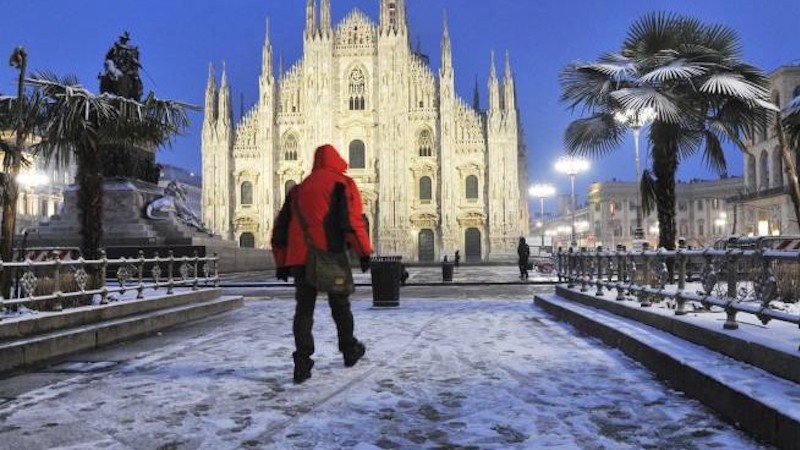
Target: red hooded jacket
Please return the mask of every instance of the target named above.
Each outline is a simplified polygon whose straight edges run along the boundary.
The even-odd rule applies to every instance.
[[[295,211],[302,215],[307,225],[307,230],[315,248],[336,252],[345,250],[348,243],[360,258],[369,256],[372,252],[365,216],[363,215],[361,195],[354,181],[344,174],[347,164],[332,145],[327,144],[317,148],[315,152],[313,168],[309,176],[289,192],[275,223],[271,243],[277,267],[303,266],[306,262],[307,250],[304,233],[299,220],[295,215]]]

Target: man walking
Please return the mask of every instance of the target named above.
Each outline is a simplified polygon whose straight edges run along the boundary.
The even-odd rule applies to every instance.
[[[528,271],[528,261],[530,254],[530,250],[528,245],[524,237],[520,237],[517,249],[519,270],[520,270],[520,279],[527,280],[529,276]]]
[[[361,195],[354,181],[344,174],[347,164],[332,145],[319,146],[315,151],[313,169],[307,178],[289,192],[275,223],[271,242],[275,258],[277,278],[287,281],[290,275],[294,278],[296,304],[293,326],[295,343],[294,362],[294,383],[301,383],[310,378],[313,365],[314,342],[312,332],[314,311],[317,294],[316,288],[305,280],[305,266],[308,255],[307,236],[315,248],[335,253],[352,248],[359,257],[362,273],[368,270],[372,250],[365,218],[363,214]],[[353,317],[348,294],[330,292],[327,299],[337,328],[338,348],[342,352],[345,366],[352,367],[365,354],[365,346],[355,338]]]

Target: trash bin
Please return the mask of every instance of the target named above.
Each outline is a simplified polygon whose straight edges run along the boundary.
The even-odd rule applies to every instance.
[[[442,261],[442,281],[453,281],[454,263],[447,261]]]
[[[399,306],[399,289],[401,282],[402,274],[402,270],[401,256],[378,256],[371,259],[370,268],[372,285],[373,301],[373,306],[378,307],[388,307]]]

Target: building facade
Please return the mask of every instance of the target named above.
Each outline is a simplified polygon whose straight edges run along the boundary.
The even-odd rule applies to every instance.
[[[733,234],[742,227],[740,213],[731,200],[732,195],[745,185],[742,177],[730,177],[717,180],[702,180],[680,181],[676,182],[676,223],[679,239],[685,240],[686,244],[695,247],[710,246],[717,240]],[[575,226],[576,240],[579,246],[614,248],[621,244],[631,249],[636,226],[637,184],[633,182],[612,181],[592,183],[587,194],[587,204],[575,210]],[[532,230],[534,236],[543,233],[551,239],[555,248],[569,246],[571,231],[571,214],[563,214],[544,224],[544,228]],[[658,243],[658,220],[655,210],[649,215],[642,216],[642,225],[647,240],[654,248]]]
[[[405,0],[380,0],[380,17],[377,24],[356,8],[337,25],[332,25],[330,0],[307,0],[303,55],[297,63],[273,76],[273,53],[268,26],[263,50],[258,103],[235,124],[232,118],[230,88],[223,65],[219,87],[212,66],[206,93],[202,146],[203,170],[203,216],[205,224],[224,237],[261,248],[268,247],[274,219],[289,189],[310,173],[314,149],[325,142],[335,145],[349,164],[349,171],[363,194],[364,205],[377,255],[402,255],[406,261],[436,261],[458,249],[468,262],[513,259],[517,240],[528,233],[526,153],[522,143],[513,77],[507,52],[501,81],[492,53],[488,83],[489,103],[485,112],[461,99],[455,92],[451,42],[445,20],[441,42],[441,67],[436,71],[429,66],[427,57],[410,49]]]
[[[747,150],[744,155],[745,183],[735,200],[741,213],[743,222],[741,230],[737,230],[739,234],[754,236],[800,234],[800,229],[795,218],[792,202],[789,193],[789,187],[776,131],[773,125],[757,133],[746,141]],[[792,100],[800,95],[800,65],[780,67],[769,75],[772,102],[783,110]],[[796,158],[797,149],[791,149],[792,158]],[[795,159],[795,168],[798,161]]]
[[[74,163],[65,168],[36,157],[31,153],[26,153],[25,158],[31,163],[22,167],[17,178],[19,193],[17,201],[17,214],[15,226],[15,233],[24,234],[26,230],[35,228],[38,224],[48,222],[52,216],[60,214],[64,199],[64,192],[74,181],[76,170]],[[0,131],[0,140],[13,144],[15,137],[14,132]],[[31,138],[26,145],[31,146],[36,143],[37,138]],[[4,158],[4,153],[0,151],[0,158]]]

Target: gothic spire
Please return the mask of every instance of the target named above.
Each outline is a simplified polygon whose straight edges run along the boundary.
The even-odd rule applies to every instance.
[[[499,85],[495,65],[495,57],[493,49],[491,52],[491,61],[489,83],[489,106],[488,104],[489,111],[500,111],[501,107],[500,102],[500,98]]]
[[[478,78],[476,73],[473,94],[473,109],[477,111],[480,111],[480,95],[478,83]]]
[[[495,57],[494,50],[491,50],[490,57],[491,61],[490,68],[490,83],[496,83],[497,81],[497,75],[495,65]]]
[[[441,59],[442,71],[443,74],[452,73],[452,51],[447,21],[446,9],[443,13],[443,31],[441,47],[442,55]]]
[[[216,78],[213,63],[209,63],[209,73],[205,95],[205,121],[212,122],[216,120],[217,110],[217,93]]]
[[[380,18],[379,29],[381,34],[386,35],[393,31],[396,34],[406,34],[406,17],[405,0],[381,0],[380,7]]]
[[[330,36],[332,31],[331,26],[331,0],[321,0],[321,9],[320,30],[322,35],[328,37]]]
[[[316,0],[307,0],[306,5],[306,19],[305,34],[306,38],[311,38],[315,35],[317,30],[316,15]]]
[[[516,109],[515,100],[515,90],[513,76],[510,63],[510,59],[508,50],[505,51],[505,71],[503,83],[504,103],[504,108],[509,111]]]
[[[262,51],[262,77],[268,79],[274,76],[273,74],[272,57],[272,50],[270,38],[270,22],[268,17],[266,23],[265,39],[264,44]]]
[[[232,117],[230,89],[227,74],[225,62],[223,60],[222,71],[219,95],[218,111],[219,123],[223,125],[228,125],[232,124]]]

